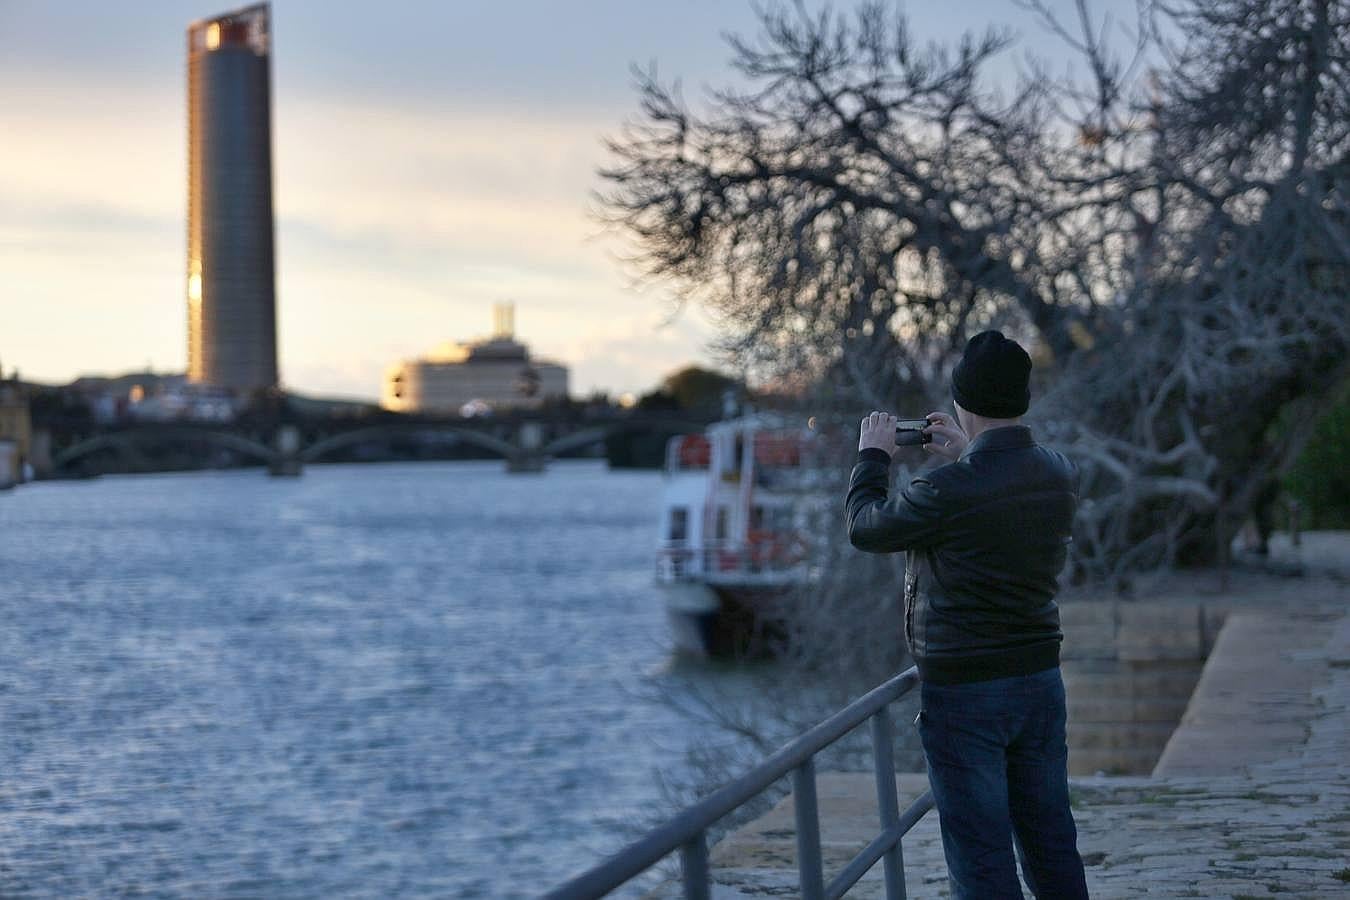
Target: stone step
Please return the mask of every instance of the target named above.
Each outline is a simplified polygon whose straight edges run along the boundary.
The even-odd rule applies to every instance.
[[[1215,645],[1185,713],[1154,769],[1156,775],[1218,775],[1242,773],[1258,764],[1293,755],[1306,741],[1309,721],[1319,712],[1314,688],[1330,679],[1326,647],[1340,613],[1308,611],[1233,612]]]

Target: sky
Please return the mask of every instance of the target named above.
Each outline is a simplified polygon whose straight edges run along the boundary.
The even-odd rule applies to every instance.
[[[755,15],[749,0],[494,0],[387,0],[378,4],[331,0],[273,0],[273,124],[279,354],[284,386],[308,394],[377,399],[384,367],[445,342],[488,335],[494,302],[515,302],[516,334],[535,354],[570,366],[572,394],[642,392],[685,364],[717,365],[707,350],[714,328],[706,311],[679,301],[668,284],[637,285],[619,258],[626,248],[595,219],[596,170],[608,160],[602,142],[638,113],[630,66],[655,62],[663,77],[678,77],[696,106],[708,88],[734,83],[725,33],[755,34]],[[65,382],[82,374],[185,370],[186,25],[243,4],[194,0],[0,0],[0,365],[31,381]],[[1011,0],[966,0],[950,4],[910,3],[905,8],[919,37],[944,41],[992,23],[1012,27],[1032,52],[1060,52]]]

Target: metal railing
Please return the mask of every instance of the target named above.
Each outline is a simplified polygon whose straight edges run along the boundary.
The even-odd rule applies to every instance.
[[[691,900],[709,900],[711,887],[706,833],[709,827],[787,774],[792,773],[800,892],[802,900],[838,900],[879,860],[883,860],[887,900],[902,900],[906,897],[901,839],[933,806],[932,792],[925,792],[903,814],[899,812],[893,756],[893,728],[888,706],[919,684],[917,670],[913,667],[885,682],[778,750],[748,773],[727,784],[608,859],[545,895],[545,900],[594,900],[617,888],[654,866],[670,853],[680,850],[684,898]],[[815,755],[870,719],[881,832],[826,885],[823,872],[814,760]]]

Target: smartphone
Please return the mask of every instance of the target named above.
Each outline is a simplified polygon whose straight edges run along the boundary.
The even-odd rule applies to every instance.
[[[932,437],[922,431],[933,423],[926,419],[909,419],[898,421],[896,427],[896,445],[903,446],[923,445],[931,442]]]

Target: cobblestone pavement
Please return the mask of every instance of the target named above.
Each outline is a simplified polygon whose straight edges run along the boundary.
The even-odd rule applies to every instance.
[[[1174,755],[1183,775],[1073,778],[1072,798],[1093,898],[1176,897],[1233,898],[1280,896],[1307,898],[1350,897],[1350,613],[1318,616],[1315,626],[1285,630],[1277,652],[1258,665],[1233,665],[1230,679],[1212,678],[1200,705],[1217,704],[1221,714],[1213,717],[1200,708],[1186,714],[1213,748],[1213,774],[1189,774],[1205,767],[1196,758],[1206,745],[1198,741]],[[712,854],[715,899],[797,895],[792,798],[788,796],[769,813],[719,842]],[[818,789],[826,873],[837,872],[878,830],[871,774],[835,773],[820,776]],[[931,812],[903,840],[909,898],[949,897],[936,814]],[[1253,746],[1244,731],[1261,728],[1265,716],[1296,699],[1303,720],[1297,729],[1285,721],[1267,731],[1281,752],[1223,752],[1228,745]],[[847,896],[860,898],[885,897],[879,864]],[[927,787],[924,775],[901,775],[902,807]],[[1261,620],[1233,617],[1248,638],[1263,633]],[[1271,638],[1285,615],[1275,610],[1247,615],[1266,618]],[[1250,641],[1232,640],[1227,653],[1251,653]],[[674,898],[679,893],[669,884],[653,896]]]

